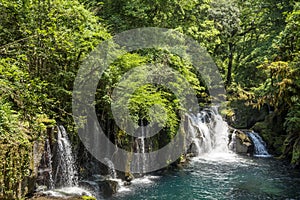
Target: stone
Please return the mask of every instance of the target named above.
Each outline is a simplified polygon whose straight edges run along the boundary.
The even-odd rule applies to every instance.
[[[235,137],[236,137],[235,140],[234,148],[236,153],[243,154],[253,154],[253,149],[254,151],[253,145],[251,140],[245,132],[249,131],[250,130],[245,130],[243,131],[229,127],[229,128],[231,132],[235,131],[236,132]]]
[[[134,177],[130,172],[126,172],[125,175],[125,181],[127,182],[131,182],[134,178]]]
[[[119,186],[117,181],[111,180],[106,180],[102,182],[101,183],[101,189],[102,193],[105,198],[111,197],[112,195],[116,193]]]
[[[123,182],[124,186],[128,186],[132,184],[133,183],[125,181]]]
[[[250,143],[242,143],[241,140],[237,140],[236,143],[236,153],[240,153],[244,154],[249,153],[249,147],[250,145],[251,147],[251,142],[249,146],[249,144]]]

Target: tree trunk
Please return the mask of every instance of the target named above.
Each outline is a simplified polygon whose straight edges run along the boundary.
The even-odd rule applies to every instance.
[[[230,86],[232,81],[232,73],[233,57],[233,45],[230,41],[229,46],[229,58],[228,65],[227,74],[226,83],[226,87]]]

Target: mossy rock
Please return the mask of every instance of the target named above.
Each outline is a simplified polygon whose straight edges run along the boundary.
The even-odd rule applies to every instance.
[[[102,193],[105,198],[111,197],[112,195],[116,193],[119,186],[117,181],[111,180],[106,180],[101,183],[101,189]]]
[[[96,198],[95,197],[87,196],[82,196],[81,198],[84,200],[96,200]]]
[[[253,152],[253,147],[252,149],[253,145],[252,142],[246,133],[242,132],[243,131],[238,130],[236,136],[236,152],[239,153],[245,154],[248,153],[252,154]]]
[[[278,155],[278,156],[282,154],[284,148],[283,146],[283,142],[286,138],[286,134],[283,128],[282,124],[282,117],[275,114],[276,113],[271,113],[273,114],[268,115],[265,120],[261,122],[257,122],[252,128],[256,133],[257,131],[266,143],[267,143],[269,152],[274,155]]]
[[[127,182],[131,182],[134,178],[133,174],[132,174],[129,172],[125,172],[125,181]]]
[[[268,109],[265,105],[262,109],[259,110],[254,108],[250,106],[245,106],[246,101],[242,100],[233,100],[232,102],[231,100],[229,107],[223,108],[221,112],[225,117],[227,122],[232,126],[239,129],[249,129],[256,123],[262,121],[264,121],[268,113]]]
[[[300,165],[300,135],[294,144],[293,147],[292,157],[291,164],[295,167],[299,167]]]

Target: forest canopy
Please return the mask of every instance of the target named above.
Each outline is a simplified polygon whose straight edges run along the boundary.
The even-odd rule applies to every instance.
[[[72,98],[73,84],[79,68],[85,58],[102,42],[124,31],[144,27],[156,27],[173,29],[195,40],[209,53],[220,72],[226,87],[226,101],[222,106],[222,113],[231,125],[240,128],[252,128],[258,130],[276,155],[286,158],[295,166],[300,165],[300,7],[300,3],[293,0],[159,0],[151,1],[125,0],[0,0],[0,146],[4,146],[0,159],[6,159],[7,163],[1,163],[0,168],[9,163],[15,166],[19,162],[23,163],[21,167],[10,168],[11,177],[5,177],[0,170],[0,188],[4,187],[7,193],[12,193],[18,182],[28,175],[29,159],[33,141],[44,139],[46,127],[59,123],[65,125],[75,138],[76,133],[72,116]],[[192,86],[196,92],[200,107],[209,106],[210,102],[208,90],[200,74],[195,70],[190,62],[170,52],[160,49],[144,49],[126,53],[113,62],[100,79],[97,89],[95,107],[100,122],[113,141],[123,148],[130,149],[131,139],[126,133],[117,127],[113,119],[111,108],[112,94],[124,73],[140,65],[149,64],[159,66],[163,64],[179,72]],[[163,110],[162,119],[167,115],[165,127],[153,140],[156,150],[167,144],[176,133],[181,108],[176,95],[161,85],[146,84],[134,92],[130,98],[129,109],[133,119],[137,122],[142,119],[151,122],[151,114],[147,111],[156,104]],[[17,157],[13,152],[5,154],[15,144],[19,144],[22,153]],[[251,121],[252,113],[266,113],[264,119],[257,121]],[[10,185],[6,184],[9,179]]]

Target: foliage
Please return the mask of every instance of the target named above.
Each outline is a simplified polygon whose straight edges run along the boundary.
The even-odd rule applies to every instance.
[[[30,0],[14,1],[0,0],[0,36],[0,87],[0,130],[1,146],[0,158],[6,161],[1,163],[0,182],[0,197],[9,199],[20,198],[27,192],[26,187],[27,181],[36,175],[29,172],[34,170],[32,165],[33,161],[33,141],[44,140],[46,127],[55,125],[55,119],[72,127],[71,115],[67,114],[71,112],[71,94],[73,81],[80,62],[92,49],[104,39],[110,37],[100,19],[87,10],[77,1],[59,0],[43,1]]]
[[[278,61],[278,62],[266,63],[258,67],[259,69],[263,68],[267,78],[265,82],[259,87],[255,89],[256,93],[257,103],[255,106],[259,107],[265,104],[269,104],[270,106],[274,107],[276,111],[282,111],[282,109],[290,108],[298,99],[298,95],[297,88],[299,87],[299,83],[296,78],[298,75],[298,71],[289,66],[287,62]]]
[[[299,89],[300,85],[299,78],[300,77],[299,70],[299,40],[300,42],[299,33],[300,28],[299,19],[299,3],[295,3],[293,9],[286,13],[286,24],[273,41],[272,46],[274,54],[269,58],[274,60],[270,61],[267,60],[260,65],[257,68],[265,78],[260,78],[263,80],[258,87],[252,87],[255,94],[255,99],[251,98],[256,102],[252,104],[258,108],[266,104],[273,108],[276,114],[285,120],[283,120],[287,135],[283,147],[282,157],[289,158],[295,166],[299,166],[299,140],[300,136],[299,117]]]
[[[201,84],[191,66],[188,62],[185,62],[177,56],[167,52],[159,50],[155,51],[150,49],[149,50],[141,51],[137,53],[127,53],[118,58],[104,73],[98,85],[96,96],[96,110],[102,119],[113,118],[110,106],[113,102],[112,95],[115,89],[120,89],[120,93],[118,93],[118,101],[113,109],[118,110],[119,114],[125,113],[125,109],[129,110],[131,116],[121,116],[124,121],[132,119],[137,125],[141,119],[150,122],[158,122],[157,125],[165,128],[159,133],[166,139],[162,140],[166,143],[177,133],[179,117],[179,112],[183,110],[180,101],[172,91],[160,84],[145,84],[137,87],[138,83],[145,81],[155,79],[155,75],[160,74],[162,80],[172,75],[172,72],[168,73],[164,68],[169,67],[178,71],[189,83],[197,93],[199,98],[206,99],[205,88]],[[115,136],[120,146],[128,149],[128,145],[133,138],[126,136],[126,132],[117,129]],[[180,86],[181,77],[175,76],[180,83],[169,83],[179,90],[178,93],[182,94],[185,92]],[[140,65],[144,66],[148,61],[154,68],[146,70],[142,68],[136,70],[136,67]],[[125,73],[132,73],[126,80],[122,79]],[[160,141],[157,146],[163,146]],[[162,74],[158,70],[163,71],[166,73]],[[123,81],[121,86],[118,82]],[[135,91],[131,94],[127,92]]]
[[[300,103],[296,103],[293,107],[291,107],[290,111],[287,115],[287,116],[285,123],[286,128],[287,126],[287,131],[291,133],[296,132],[300,133],[299,132],[300,128]]]
[[[0,159],[5,160],[0,165],[0,194],[6,198],[22,197],[19,186],[29,175],[28,170],[31,169],[33,141],[44,140],[46,126],[52,126],[58,121],[66,125],[70,131],[74,129],[71,113],[71,101],[73,84],[78,68],[85,57],[102,41],[121,31],[139,27],[162,27],[174,29],[198,41],[212,56],[222,75],[227,87],[227,107],[223,111],[229,117],[235,117],[237,101],[258,108],[269,107],[285,126],[285,132],[279,133],[266,132],[266,138],[276,138],[276,147],[280,146],[279,141],[285,137],[285,141],[281,146],[285,155],[290,158],[295,165],[299,163],[300,103],[299,91],[300,87],[299,75],[300,57],[300,3],[292,0],[275,1],[271,0],[229,0],[158,0],[152,1],[130,0],[74,0],[0,0],[0,148]],[[96,110],[101,124],[112,140],[125,149],[132,149],[132,138],[125,132],[117,127],[111,112],[112,95],[124,75],[139,66],[150,64],[157,67],[169,67],[181,75],[197,93],[198,101],[202,106],[209,101],[207,88],[200,75],[189,61],[171,53],[160,49],[145,49],[121,55],[104,73],[98,85],[96,96]],[[163,146],[175,135],[178,127],[179,115],[183,108],[175,94],[167,88],[158,84],[145,84],[135,89],[132,94],[122,96],[120,101],[128,106],[131,118],[136,122],[142,119],[149,121],[158,121],[164,129],[152,139],[154,150]],[[135,88],[135,82],[131,80],[126,89]],[[147,73],[143,72],[134,77],[144,79]],[[159,110],[160,115],[151,113],[151,108]],[[174,85],[179,91],[184,92],[180,84]],[[150,75],[155,73],[155,70],[149,70]],[[161,74],[162,79],[168,74]],[[250,111],[245,115],[251,115]]]

